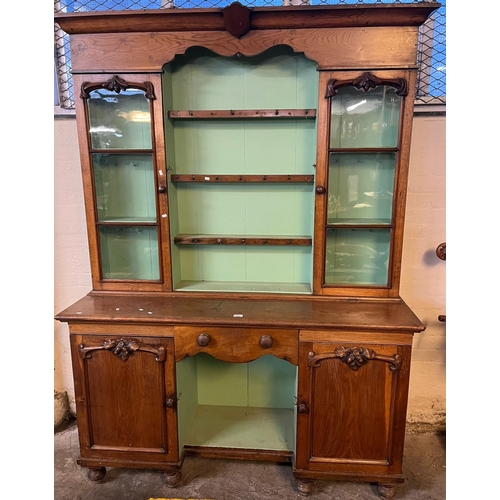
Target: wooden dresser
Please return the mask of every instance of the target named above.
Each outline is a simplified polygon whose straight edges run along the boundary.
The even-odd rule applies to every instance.
[[[402,465],[413,335],[425,328],[399,295],[407,181],[417,64],[418,28],[440,4],[430,3],[386,5],[248,8],[236,3],[224,8],[58,14],[54,19],[70,37],[73,78],[93,288],[87,295],[55,317],[69,324],[80,447],[79,463],[96,482],[104,477],[107,466],[164,470],[167,485],[176,487],[182,479],[182,463],[186,455],[291,463],[299,492],[308,495],[316,479],[376,482],[382,498],[392,498],[402,477]]]

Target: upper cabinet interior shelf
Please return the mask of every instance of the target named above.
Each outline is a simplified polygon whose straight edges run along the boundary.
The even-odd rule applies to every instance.
[[[215,183],[219,182],[224,183],[258,183],[262,182],[275,183],[310,183],[314,182],[314,175],[306,175],[286,174],[282,175],[278,174],[274,175],[245,175],[247,174],[238,175],[188,174],[171,174],[171,182],[211,182]]]
[[[264,109],[262,110],[188,110],[168,111],[168,117],[172,119],[236,119],[259,118],[296,118],[300,117],[307,118],[316,118],[316,109]]]

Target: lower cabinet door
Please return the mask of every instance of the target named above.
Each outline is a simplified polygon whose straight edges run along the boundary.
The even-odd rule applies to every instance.
[[[339,476],[352,474],[370,477],[375,481],[382,476],[397,476],[401,474],[405,429],[412,336],[404,334],[394,336],[399,341],[392,344],[386,342],[392,338],[388,335],[382,336],[383,342],[374,335],[361,333],[356,335],[354,341],[346,341],[353,335],[349,334],[331,336],[332,342],[321,341],[301,342],[299,349],[298,393],[297,408],[297,451],[295,469],[317,473],[318,477],[325,473]]]
[[[110,459],[117,462],[136,462],[139,467],[141,462],[178,462],[178,456],[174,353],[173,338],[121,336],[102,336],[71,334],[71,343],[77,414],[81,453],[81,458]]]

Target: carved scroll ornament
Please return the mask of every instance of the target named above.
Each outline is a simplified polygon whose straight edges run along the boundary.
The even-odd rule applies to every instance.
[[[376,360],[388,363],[391,371],[396,371],[400,368],[402,360],[401,356],[397,354],[391,356],[379,355],[373,350],[368,348],[358,347],[347,348],[340,346],[333,351],[333,353],[320,354],[316,354],[313,352],[309,352],[308,357],[308,366],[314,368],[321,366],[321,361],[325,359],[332,359],[337,358],[348,365],[353,371],[356,371],[371,360]]]
[[[80,97],[83,99],[88,99],[92,91],[99,89],[105,89],[119,94],[121,92],[131,88],[139,89],[145,92],[145,97],[151,100],[156,99],[154,92],[154,88],[152,82],[134,83],[129,83],[115,75],[111,79],[105,82],[96,83],[88,82],[84,82],[81,87],[81,92]]]
[[[123,361],[127,361],[132,354],[137,351],[142,351],[149,352],[155,355],[155,360],[161,362],[165,361],[166,357],[166,352],[164,347],[154,347],[140,344],[134,340],[127,340],[122,338],[120,339],[108,339],[104,340],[101,346],[90,346],[86,347],[83,343],[79,345],[79,354],[82,359],[90,359],[92,351],[99,350],[106,350],[111,352]]]
[[[333,97],[336,95],[339,89],[347,86],[354,87],[359,90],[367,92],[379,86],[384,85],[395,87],[397,96],[406,96],[408,93],[408,86],[406,80],[402,78],[388,79],[381,79],[368,72],[366,72],[358,78],[351,80],[337,80],[333,79],[329,81],[327,85],[326,98]]]

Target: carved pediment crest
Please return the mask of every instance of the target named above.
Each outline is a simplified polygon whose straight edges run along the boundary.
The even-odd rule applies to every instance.
[[[234,2],[222,10],[224,21],[224,28],[232,35],[239,38],[246,34],[250,28],[250,15],[251,11],[248,7],[244,6],[238,2]]]
[[[329,81],[327,85],[326,98],[333,97],[335,96],[340,88],[349,86],[367,92],[379,86],[384,85],[391,86],[396,89],[396,94],[400,96],[406,96],[408,93],[408,87],[407,82],[404,78],[386,79],[382,79],[377,77],[371,73],[365,72],[360,76],[352,80],[337,80],[333,79]]]

